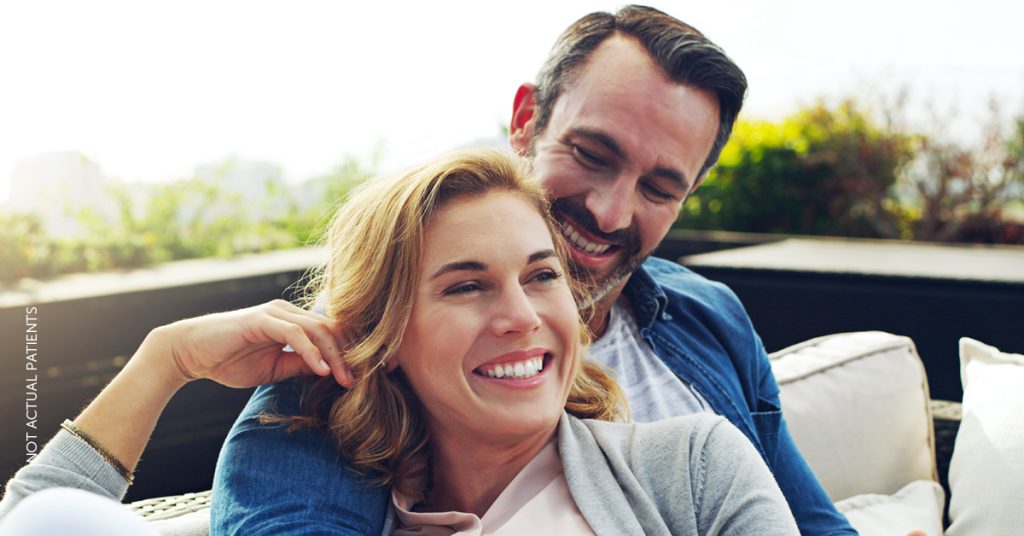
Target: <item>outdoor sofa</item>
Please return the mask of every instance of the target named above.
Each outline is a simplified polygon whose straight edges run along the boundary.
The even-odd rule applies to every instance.
[[[964,404],[931,400],[924,368],[912,339],[883,332],[860,332],[829,335],[807,341],[771,354],[772,366],[782,391],[782,407],[791,433],[832,500],[863,535],[903,535],[916,528],[934,534],[1002,535],[1024,531],[1024,505],[1016,492],[1024,490],[1024,420],[1017,416],[1024,408],[1024,356],[1007,354],[968,339],[961,340],[961,367],[964,384]],[[148,519],[163,535],[208,535],[210,495],[209,491],[135,502],[128,506]]]

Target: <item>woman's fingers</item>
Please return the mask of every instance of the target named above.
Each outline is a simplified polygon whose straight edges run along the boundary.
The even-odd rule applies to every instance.
[[[282,300],[276,300],[269,304],[268,313],[273,317],[300,325],[308,336],[317,347],[337,382],[344,387],[351,387],[354,383],[354,379],[345,360],[344,355],[336,334],[329,325],[326,317],[300,308]]]
[[[265,336],[270,339],[291,346],[315,374],[323,376],[329,373],[330,369],[321,352],[307,334],[304,328],[296,323],[286,321],[271,315],[267,315],[262,320],[261,327]]]

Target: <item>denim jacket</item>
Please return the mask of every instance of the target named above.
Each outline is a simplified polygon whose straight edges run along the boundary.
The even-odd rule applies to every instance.
[[[693,386],[719,414],[731,421],[754,445],[775,476],[803,535],[856,534],[842,515],[838,513],[793,443],[781,414],[778,389],[765,350],[738,298],[724,285],[706,279],[672,262],[652,258],[633,274],[624,291],[634,309],[642,337],[681,379]],[[298,390],[293,381],[259,387],[233,426],[216,465],[211,513],[211,534],[279,535],[284,534],[381,534],[390,494],[385,489],[373,488],[347,468],[327,436],[307,431],[288,434],[280,427],[259,425],[257,415],[267,410],[282,414],[299,414]]]
[[[700,393],[720,415],[732,422],[754,445],[773,473],[789,503],[802,535],[857,534],[845,518],[838,512],[797,449],[788,431],[780,409],[779,388],[771,370],[767,354],[742,305],[733,292],[721,283],[710,281],[682,266],[662,259],[651,258],[632,275],[623,292],[632,304],[641,335],[671,370]]]

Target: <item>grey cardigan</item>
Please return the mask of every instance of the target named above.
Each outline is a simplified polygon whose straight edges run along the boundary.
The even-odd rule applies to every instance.
[[[794,535],[799,533],[779,488],[751,444],[732,425],[720,417],[699,414],[646,424],[626,424],[577,419],[563,413],[559,429],[559,449],[568,486],[575,502],[597,535],[712,535],[723,534]],[[0,508],[0,518],[29,494],[51,487],[75,487],[120,501],[127,489],[127,483],[95,450],[62,429],[34,460],[9,480]],[[385,533],[391,533],[395,519],[393,514],[385,525]]]
[[[798,529],[782,493],[766,465],[743,434],[724,418],[707,414],[694,414],[651,423],[627,424],[578,419],[563,414],[559,432],[559,448],[569,489],[578,507],[597,535],[620,535],[798,535]]]
[[[595,534],[620,536],[697,535],[799,535],[798,528],[782,493],[766,465],[745,436],[724,418],[702,413],[642,424],[580,420],[563,412],[559,426],[558,445],[568,487],[575,503]],[[389,535],[396,529],[397,517],[392,509],[382,534]]]

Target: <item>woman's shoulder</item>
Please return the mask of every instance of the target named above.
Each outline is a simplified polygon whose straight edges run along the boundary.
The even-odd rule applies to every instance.
[[[580,433],[588,433],[604,440],[616,441],[633,440],[640,438],[650,440],[671,439],[675,441],[684,436],[699,438],[714,434],[717,428],[731,425],[728,421],[722,417],[711,413],[694,413],[651,422],[640,423],[630,422],[614,422],[591,419],[579,419],[568,415],[569,420],[574,423],[573,428]]]
[[[636,519],[642,533],[651,533],[650,527],[663,527],[666,533],[712,533],[715,526],[732,523],[741,528],[735,533],[796,533],[796,528],[782,495],[768,470],[752,445],[735,426],[720,416],[703,413],[677,417],[650,423],[614,423],[565,417],[560,433],[560,447],[567,481],[588,520],[607,520],[610,527],[616,527],[622,518]],[[600,490],[592,495],[584,490]]]
[[[716,449],[742,448],[746,439],[734,426],[721,416],[707,413],[696,413],[648,423],[627,423],[580,419],[568,416],[569,428],[564,432],[572,435],[574,441],[594,442],[605,454],[618,453],[628,460],[643,460],[646,464],[661,461],[667,463],[679,462],[681,458],[689,460],[695,455],[703,452],[712,446]]]

